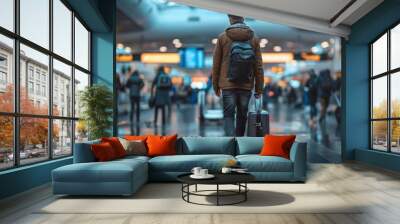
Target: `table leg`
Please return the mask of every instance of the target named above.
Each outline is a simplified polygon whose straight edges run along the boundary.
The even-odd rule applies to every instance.
[[[248,190],[247,187],[247,183],[245,183],[245,201],[247,201],[247,194]]]
[[[195,184],[195,192],[197,192],[198,191],[197,184]]]
[[[190,192],[190,184],[188,184],[187,187],[187,192],[188,190],[187,197],[187,201],[190,202],[189,198]]]
[[[217,184],[217,206],[219,206],[219,184]]]

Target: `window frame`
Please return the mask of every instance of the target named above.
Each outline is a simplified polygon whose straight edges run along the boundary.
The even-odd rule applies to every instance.
[[[91,43],[92,31],[84,21],[65,0],[58,0],[63,4],[71,11],[71,16],[70,20],[72,29],[71,36],[71,59],[68,59],[54,52],[53,37],[53,23],[54,19],[53,14],[53,0],[49,0],[49,48],[47,49],[39,45],[20,35],[20,0],[13,0],[14,19],[14,32],[0,26],[0,34],[13,40],[14,47],[12,57],[13,57],[12,72],[13,70],[14,87],[13,112],[4,112],[0,111],[0,115],[5,117],[10,116],[13,120],[13,166],[0,168],[0,172],[21,167],[45,162],[51,160],[56,160],[71,156],[73,155],[75,139],[75,128],[76,122],[80,118],[75,116],[75,109],[73,106],[70,116],[59,116],[53,115],[53,58],[67,65],[71,66],[71,78],[72,106],[75,102],[75,90],[74,86],[75,78],[75,68],[89,76],[89,81],[88,85],[92,86],[91,59],[91,51],[92,47]],[[20,43],[48,56],[49,61],[48,66],[48,83],[47,87],[48,105],[49,109],[47,115],[21,113],[20,108],[20,63]],[[48,134],[47,139],[48,143],[48,157],[43,160],[36,162],[21,164],[20,157],[20,119],[25,117],[32,118],[43,118],[47,119],[48,125]],[[54,157],[53,143],[53,121],[64,120],[71,122],[71,154]],[[74,20],[76,17],[88,32],[89,36],[88,51],[89,62],[88,69],[82,67],[75,63],[75,29]],[[28,73],[26,73],[27,80],[31,80]],[[35,74],[36,70],[33,70],[34,80],[36,79]]]
[[[392,128],[392,121],[400,121],[400,117],[392,117],[392,110],[391,106],[392,102],[391,95],[392,88],[391,83],[392,76],[400,72],[400,67],[395,68],[391,69],[391,33],[392,29],[400,25],[400,21],[399,20],[386,29],[368,44],[369,50],[369,79],[368,77],[369,85],[369,149],[375,151],[384,152],[394,154],[400,154],[400,152],[392,152],[392,138],[391,134]],[[373,118],[373,81],[382,77],[386,77],[387,95],[387,103],[386,107],[387,112],[385,118]],[[374,75],[373,72],[373,44],[378,40],[386,34],[387,36],[387,64],[386,71],[382,73]],[[377,121],[387,121],[387,133],[386,144],[387,146],[385,151],[374,148],[373,123]]]

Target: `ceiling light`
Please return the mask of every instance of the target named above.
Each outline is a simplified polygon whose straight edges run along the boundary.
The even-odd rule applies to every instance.
[[[314,45],[311,49],[312,53],[316,54],[320,54],[324,52],[323,51],[322,47],[321,47],[317,45],[315,47]]]
[[[175,45],[181,42],[180,41],[180,40],[176,38],[174,39],[173,39],[172,43]]]
[[[159,52],[166,52],[168,50],[166,46],[161,46],[159,50],[161,51]]]
[[[121,43],[118,43],[117,46],[117,48],[121,49],[125,46]]]
[[[131,47],[125,47],[125,51],[130,53],[131,51]]]
[[[321,44],[321,47],[324,48],[328,48],[330,46],[329,42],[325,41],[324,40]]]
[[[274,46],[273,49],[275,52],[279,52],[282,51],[282,47],[280,46]]]
[[[261,42],[260,43],[260,48],[265,48],[266,46],[267,45]]]
[[[175,46],[175,48],[181,48],[182,47],[182,43],[178,42],[180,43],[176,43]]]
[[[268,44],[269,41],[265,38],[264,38],[260,40],[260,43],[264,45]]]
[[[218,40],[219,39],[216,38],[212,39],[212,44],[217,44]]]

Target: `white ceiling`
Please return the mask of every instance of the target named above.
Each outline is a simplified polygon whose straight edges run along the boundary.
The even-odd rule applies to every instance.
[[[333,36],[346,38],[351,33],[350,26],[360,18],[382,2],[384,0],[174,0],[175,4],[165,0],[117,0],[118,16],[117,41],[133,48],[140,47],[136,50],[158,50],[160,46],[171,46],[172,39],[179,38],[183,43],[200,44],[212,50],[211,39],[217,37],[228,25],[227,13],[239,15],[255,19],[245,21],[249,26],[254,29],[259,37],[266,38],[270,41],[265,50],[270,51],[274,45],[282,46],[284,51],[300,50],[307,49],[320,42],[330,40]],[[291,45],[291,47],[284,46]]]
[[[273,9],[294,14],[311,17],[319,19],[329,20],[347,4],[352,0],[300,0],[253,0],[249,1],[237,0],[229,0],[232,2],[250,5],[255,7],[259,7],[267,9]]]
[[[347,37],[350,33],[350,29],[349,25],[351,25],[364,15],[381,3],[384,0],[250,0],[200,0],[175,0],[175,2],[216,11],[221,12],[234,14],[289,26],[343,37]],[[343,8],[347,9],[340,13],[336,21],[334,19],[336,14],[340,12]],[[351,2],[350,8],[345,6]]]

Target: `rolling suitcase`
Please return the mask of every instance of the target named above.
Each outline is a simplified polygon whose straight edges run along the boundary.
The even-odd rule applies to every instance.
[[[255,110],[248,113],[247,134],[247,136],[258,137],[263,137],[264,135],[269,134],[269,113],[266,111],[261,109],[261,98],[257,99],[256,98],[254,104],[255,106]]]

